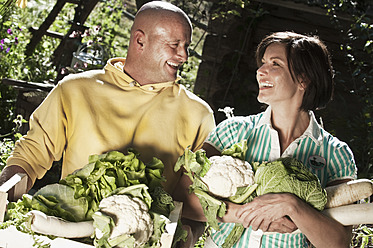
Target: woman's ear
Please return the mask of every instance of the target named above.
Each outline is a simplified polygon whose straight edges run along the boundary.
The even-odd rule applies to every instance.
[[[300,81],[299,86],[300,84],[300,89],[302,90],[306,90],[307,86],[308,85],[304,82],[306,81]]]
[[[300,77],[298,81],[300,89],[302,90],[306,90],[307,86],[308,88],[309,80],[305,77]]]

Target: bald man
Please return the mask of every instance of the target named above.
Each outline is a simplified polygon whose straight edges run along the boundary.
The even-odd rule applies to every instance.
[[[161,159],[165,166],[164,176],[168,179],[163,186],[171,195],[181,175],[173,172],[173,166],[186,147],[190,146],[193,151],[199,149],[207,135],[215,126],[212,110],[206,103],[177,82],[179,68],[188,58],[187,48],[191,42],[192,28],[190,20],[182,10],[170,3],[154,1],[144,5],[138,12],[133,23],[127,58],[110,58],[103,70],[94,70],[66,76],[50,93],[29,119],[30,129],[27,134],[18,141],[12,154],[7,162],[7,166],[0,176],[0,185],[17,172],[26,173],[29,179],[27,191],[31,189],[36,179],[41,178],[51,167],[53,161],[62,159],[62,178],[87,164],[89,155],[100,154],[114,150],[124,152],[129,148],[134,148],[141,154],[141,158],[145,163],[155,157]]]

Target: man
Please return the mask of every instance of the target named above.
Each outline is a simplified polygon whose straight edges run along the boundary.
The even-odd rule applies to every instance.
[[[176,82],[178,69],[188,58],[187,48],[191,42],[192,28],[190,20],[182,10],[170,3],[155,1],[146,4],[139,10],[133,24],[127,58],[111,58],[103,70],[97,70],[66,76],[51,92],[30,118],[30,130],[17,144],[0,177],[0,185],[16,173],[26,173],[29,179],[27,191],[32,188],[36,178],[42,178],[51,167],[53,161],[62,159],[62,178],[87,164],[89,155],[100,154],[113,150],[126,152],[129,147],[135,148],[141,155],[141,159],[145,162],[154,157],[161,159],[165,166],[164,174],[167,180],[163,186],[171,194],[181,176],[173,173],[173,166],[186,147],[190,146],[194,150],[199,149],[207,135],[215,126],[212,110],[205,102]]]

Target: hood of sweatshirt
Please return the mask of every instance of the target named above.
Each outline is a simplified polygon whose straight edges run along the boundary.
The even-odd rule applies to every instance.
[[[174,81],[159,83],[148,84],[144,85],[140,85],[137,81],[132,78],[126,73],[124,71],[124,66],[126,59],[124,58],[118,57],[120,58],[112,58],[108,60],[106,65],[105,65],[104,69],[112,73],[113,79],[111,82],[116,85],[122,88],[135,87],[137,87],[145,91],[152,92],[157,92],[164,89],[164,88],[171,87],[176,85],[178,80],[180,80],[180,76]]]

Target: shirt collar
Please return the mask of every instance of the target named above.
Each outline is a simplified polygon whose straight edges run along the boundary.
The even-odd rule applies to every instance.
[[[258,126],[268,125],[268,126],[272,127],[271,122],[271,108],[269,105],[263,113],[262,119],[261,117],[259,121],[258,123]]]
[[[317,145],[321,145],[322,139],[321,130],[321,126],[318,124],[314,114],[313,111],[309,111],[310,119],[310,123],[306,130],[302,136],[310,137]]]
[[[318,124],[314,114],[313,111],[309,111],[310,119],[309,125],[308,126],[304,133],[298,138],[302,138],[309,137],[318,145],[321,145],[322,139],[321,132],[321,128],[319,124]],[[265,125],[267,125],[271,128],[273,128],[271,122],[271,108],[269,105],[266,110],[263,112],[263,116],[260,119],[258,123],[258,127]]]

